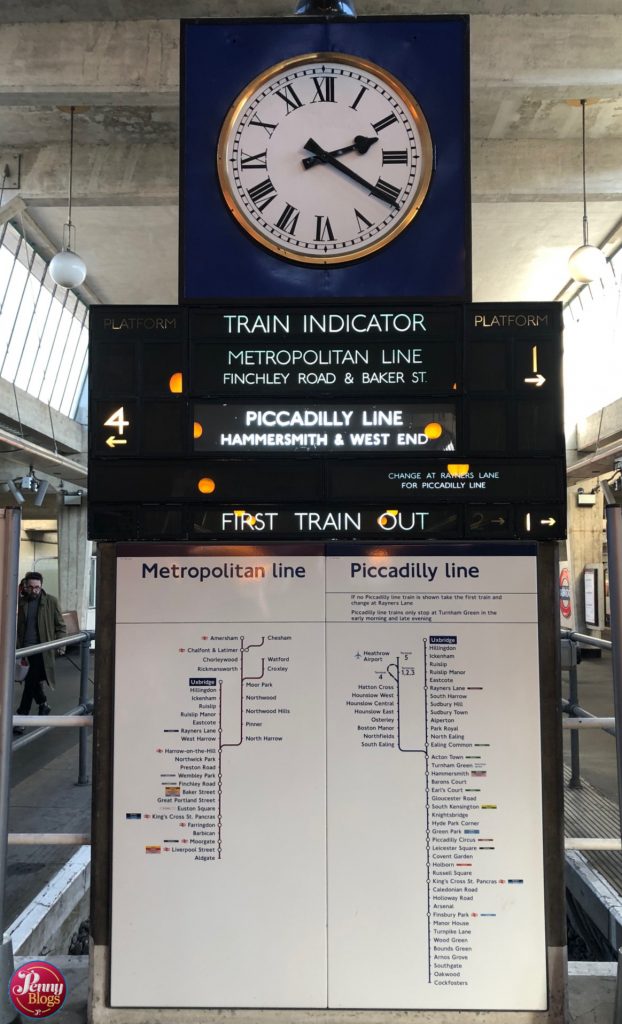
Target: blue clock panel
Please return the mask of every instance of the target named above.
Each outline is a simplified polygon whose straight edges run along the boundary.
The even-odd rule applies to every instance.
[[[471,299],[468,19],[459,17],[329,19],[292,17],[287,19],[182,21],[180,236],[180,302],[193,304],[221,299],[291,299],[418,298],[439,302]],[[431,182],[418,212],[400,233],[377,234],[378,246],[360,258],[332,264],[301,262],[270,250],[228,209],[219,180],[217,157],[219,135],[236,98],[268,69],[306,54],[347,54],[356,73],[358,60],[379,66],[388,83],[394,81],[414,96],[431,135]],[[366,230],[364,199],[370,196],[386,203],[386,221],[398,216],[403,194],[393,202],[406,149],[392,149],[390,133],[380,136],[391,116],[373,115],[364,124],[358,95],[339,106],[330,102],[337,84],[317,79],[278,85],[284,119],[291,112],[300,117],[300,135],[293,168],[300,173],[300,190],[315,187],[320,180],[315,170],[306,179],[305,165],[325,162],[319,172],[337,189],[350,189],[359,228]],[[256,222],[264,221],[282,237],[300,235],[305,228],[304,216],[275,192],[270,177],[273,154],[269,147],[275,125],[271,123],[256,132],[262,145],[248,147],[242,158],[246,166],[258,168],[243,198]],[[309,123],[316,138],[338,115],[343,125],[344,148],[319,152],[308,149]],[[346,150],[362,153],[379,141],[373,152],[376,168],[382,152],[381,177],[356,181],[342,176],[371,163]],[[309,200],[306,227],[313,237],[331,240],[331,223]],[[261,124],[262,116],[262,93],[251,115]],[[356,112],[349,128],[348,108]]]

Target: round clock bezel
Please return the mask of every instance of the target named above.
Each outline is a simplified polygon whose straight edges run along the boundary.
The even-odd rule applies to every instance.
[[[235,99],[226,116],[220,131],[217,146],[217,170],[220,187],[227,207],[243,230],[265,249],[291,262],[322,267],[359,261],[382,249],[398,236],[410,225],[422,206],[430,186],[433,166],[433,145],[427,121],[416,99],[404,84],[386,69],[365,58],[338,52],[312,52],[289,58],[268,67],[248,83]],[[422,168],[419,182],[394,225],[379,238],[353,253],[339,252],[321,254],[296,252],[286,248],[260,230],[238,201],[228,173],[227,150],[231,135],[242,112],[254,94],[261,91],[268,81],[281,76],[302,65],[314,64],[323,62],[347,65],[374,76],[384,83],[398,98],[417,128],[421,145],[420,157]]]

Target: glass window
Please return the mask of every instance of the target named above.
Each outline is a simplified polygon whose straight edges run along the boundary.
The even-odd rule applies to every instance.
[[[46,368],[44,379],[39,398],[46,403],[52,404],[51,399],[61,365],[63,355],[72,323],[72,315],[75,304],[68,295],[67,302],[62,310],[55,339]]]
[[[622,299],[621,290],[622,250],[611,259],[603,278],[585,287],[566,307],[564,322],[564,372],[565,416],[567,431],[572,431],[578,422],[620,398],[622,393]]]
[[[13,224],[9,223],[0,228],[0,375],[34,396],[70,417],[75,417],[87,374],[88,362],[88,308],[73,292],[57,287],[50,277],[47,264],[34,250]]]
[[[71,363],[66,374],[66,379],[63,394],[61,398],[61,411],[72,418],[77,418],[77,408],[79,400],[79,393],[85,374],[85,364],[88,348],[88,329],[83,325],[78,325],[75,335],[75,343],[71,359]]]

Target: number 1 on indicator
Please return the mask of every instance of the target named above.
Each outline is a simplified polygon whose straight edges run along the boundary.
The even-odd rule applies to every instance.
[[[109,427],[114,427],[120,436],[122,436],[124,432],[124,427],[129,426],[129,421],[124,418],[124,407],[119,407],[104,423],[103,425]]]

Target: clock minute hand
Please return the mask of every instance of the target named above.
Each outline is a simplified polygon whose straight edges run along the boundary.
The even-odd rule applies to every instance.
[[[371,194],[382,200],[395,208],[399,208],[398,203],[359,175],[349,167],[338,160],[329,153],[322,149],[314,139],[310,138],[303,148],[319,157],[320,161],[329,164],[364,187],[368,189]]]
[[[330,156],[337,157],[347,153],[355,151],[361,154],[366,153],[372,145],[379,140],[375,137],[367,137],[360,135],[356,135],[353,144],[330,151]],[[323,162],[319,156],[306,157],[302,160],[303,166],[307,169],[319,163]]]

